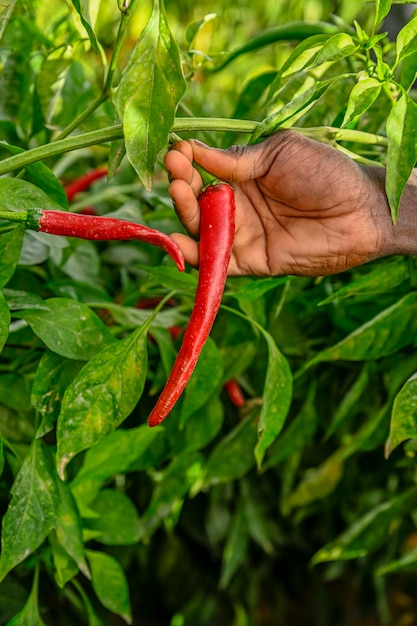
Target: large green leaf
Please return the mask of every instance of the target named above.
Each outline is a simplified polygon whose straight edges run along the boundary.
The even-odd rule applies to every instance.
[[[86,452],[82,466],[72,483],[72,487],[85,480],[95,480],[104,481],[114,477],[116,474],[120,474],[128,472],[131,465],[145,453],[149,446],[151,446],[155,439],[162,435],[164,429],[151,429],[146,425],[142,425],[136,428],[126,430],[120,429],[113,431]]]
[[[11,490],[12,500],[3,518],[2,529],[2,548],[0,562],[0,580],[5,577],[7,573],[39,547],[56,524],[59,504],[59,495],[56,485],[55,479],[46,459],[42,444],[39,440],[34,440],[26,457],[17,475]]]
[[[88,550],[87,555],[91,570],[93,588],[97,596],[104,607],[123,618],[128,624],[132,623],[128,584],[123,569],[117,560],[113,557],[102,552]]]
[[[401,61],[407,57],[417,52],[417,16],[416,16],[408,22],[399,32],[397,36],[396,41],[397,62]]]
[[[314,364],[325,361],[346,360],[358,361],[363,360],[374,360],[393,353],[414,341],[417,328],[417,292],[411,292],[393,305],[386,309],[364,324],[336,344],[320,352],[307,364],[306,368]]]
[[[68,484],[56,477],[56,482],[60,499],[56,527],[56,537],[58,542],[66,552],[74,561],[86,577],[90,578],[89,569],[85,557],[85,552],[82,534],[82,523],[78,509]]]
[[[137,43],[126,68],[114,97],[114,103],[119,117],[123,125],[127,156],[146,188],[151,190],[155,162],[158,155],[168,144],[168,136],[173,124],[177,104],[185,90],[185,83],[182,71],[179,49],[168,27],[162,0],[154,0],[153,8],[150,18]]]
[[[417,139],[415,131],[417,124],[417,105],[407,93],[403,93],[394,104],[388,117],[386,129],[388,141],[386,164],[386,190],[390,206],[393,222],[397,221],[400,202],[403,192],[417,159]]]
[[[68,298],[51,298],[45,301],[48,309],[25,310],[18,315],[27,321],[36,335],[41,339],[50,350],[66,358],[78,360],[87,360],[93,356],[104,346],[113,344],[115,340],[113,336],[95,313],[87,305]]]
[[[122,340],[103,349],[85,365],[77,377],[68,388],[63,398],[61,412],[58,419],[57,434],[57,463],[60,476],[64,477],[65,467],[76,454],[90,447],[112,431],[130,414],[138,402],[143,390],[147,371],[146,327],[141,327]]]
[[[392,0],[375,0],[375,14],[374,27],[376,28],[384,19],[390,11],[392,3]]]
[[[345,126],[358,119],[369,109],[378,97],[382,88],[382,83],[374,78],[368,77],[360,79],[353,88],[350,95],[345,115],[343,121],[342,126]]]

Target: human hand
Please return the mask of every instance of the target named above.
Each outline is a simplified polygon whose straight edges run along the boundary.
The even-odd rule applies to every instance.
[[[229,275],[252,275],[265,276],[287,274],[314,276],[338,273],[386,254],[395,252],[389,242],[393,228],[384,188],[385,170],[381,167],[360,166],[333,147],[310,139],[292,130],[283,130],[256,145],[219,150],[207,147],[195,141],[178,141],[166,155],[165,164],[171,176],[170,192],[180,219],[191,237],[177,233],[172,236],[182,249],[186,260],[194,266],[198,266],[198,245],[199,215],[198,196],[202,187],[201,177],[192,164],[194,160],[218,178],[230,182],[235,190],[236,204],[236,231],[232,257],[229,268]]]

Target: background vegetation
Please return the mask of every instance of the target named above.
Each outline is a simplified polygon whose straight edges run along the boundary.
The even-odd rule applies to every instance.
[[[0,224],[0,338],[0,512],[3,518],[0,569],[0,624],[32,626],[85,624],[91,626],[131,623],[144,625],[323,626],[407,625],[417,623],[416,578],[417,565],[416,406],[417,267],[414,258],[388,258],[330,278],[230,279],[214,330],[182,401],[161,428],[149,429],[145,422],[169,371],[192,307],[197,273],[190,269],[182,276],[158,250],[133,242],[96,243],[30,232],[5,219]],[[111,174],[71,201],[70,209],[126,218],[170,232],[180,228],[171,206],[161,157],[167,148],[169,130],[219,146],[257,140],[281,127],[294,126],[364,162],[387,166],[387,186],[394,219],[403,185],[416,161],[416,125],[417,20],[409,3],[319,1],[211,3],[187,0],[159,2],[132,1],[129,6],[113,1],[18,0],[3,3],[0,15],[0,174],[0,206],[13,211],[35,207],[68,209],[65,185],[106,162]],[[145,102],[147,80],[169,73],[176,100],[171,104],[162,89]],[[244,407],[235,407],[223,384],[236,379],[246,396]],[[151,44],[134,48],[152,13],[158,24],[148,28]],[[307,36],[300,23],[310,23],[316,30]],[[155,304],[170,293],[163,309]]]

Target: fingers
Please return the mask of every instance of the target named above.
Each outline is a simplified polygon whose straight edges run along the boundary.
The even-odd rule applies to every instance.
[[[170,183],[169,191],[173,201],[175,209],[179,218],[186,229],[192,236],[196,237],[199,231],[200,213],[197,198],[192,188],[184,179],[176,178]]]
[[[174,241],[180,248],[184,256],[185,261],[190,265],[194,267],[198,267],[199,257],[199,247],[196,241],[185,235],[181,233],[172,233],[170,236]]]

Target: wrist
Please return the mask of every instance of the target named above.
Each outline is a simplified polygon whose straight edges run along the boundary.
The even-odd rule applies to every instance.
[[[400,204],[397,223],[393,223],[385,190],[385,168],[379,167],[368,167],[367,173],[374,186],[374,193],[373,212],[378,232],[378,256],[407,255],[417,254],[417,168],[413,171],[403,193]]]

